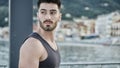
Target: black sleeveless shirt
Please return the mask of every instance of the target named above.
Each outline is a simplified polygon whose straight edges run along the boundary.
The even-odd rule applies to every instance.
[[[48,56],[44,61],[40,62],[39,63],[39,68],[59,68],[60,62],[60,55],[58,50],[55,50],[52,48],[50,46],[47,42],[48,41],[46,41],[37,33],[35,32],[29,35],[29,37],[32,37],[38,39],[42,44],[45,48],[47,52]]]

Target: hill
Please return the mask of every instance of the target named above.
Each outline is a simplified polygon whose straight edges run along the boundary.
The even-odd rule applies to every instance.
[[[101,14],[105,14],[118,10],[120,10],[120,0],[61,0],[62,2],[62,7],[63,19],[72,19],[73,17],[77,17],[86,16],[90,18],[96,18],[97,15]],[[37,0],[34,0],[33,3],[33,5],[36,5]],[[67,18],[66,15],[67,14],[71,15],[71,17]]]
[[[89,18],[95,18],[99,15],[102,14],[106,14],[110,13],[114,11],[120,10],[120,0],[61,0],[62,2],[62,11],[61,9],[62,14],[62,18],[65,20],[73,20],[73,18],[77,18],[80,17],[85,16]],[[0,26],[4,27],[2,26],[8,25],[8,22],[5,23],[4,21],[5,17],[8,17],[8,1],[10,0],[0,0],[0,12],[1,10],[0,15]],[[37,0],[33,0],[33,5],[36,5]],[[36,10],[35,8],[33,15],[34,13],[34,17],[36,14],[37,8]]]
[[[90,18],[94,18],[98,15],[100,14],[104,14],[112,12],[118,10],[120,10],[120,1],[116,0],[69,0],[69,3],[68,0],[62,0],[64,7],[63,9],[64,13],[63,11],[64,15],[66,13],[70,13],[73,17],[77,17],[86,16]]]

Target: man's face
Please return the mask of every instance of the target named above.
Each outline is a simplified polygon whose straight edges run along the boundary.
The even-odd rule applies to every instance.
[[[40,25],[41,28],[46,31],[51,31],[55,29],[57,25],[57,23],[60,19],[61,21],[61,14],[57,5],[58,4],[50,3],[41,3],[38,11],[38,14],[37,14]]]

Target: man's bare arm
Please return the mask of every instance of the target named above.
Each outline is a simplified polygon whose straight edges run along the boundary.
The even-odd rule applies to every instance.
[[[22,46],[20,49],[19,63],[19,68],[38,68],[39,64],[39,59],[42,54],[42,48],[38,45],[41,43],[37,42],[39,41],[33,38],[31,38],[27,40],[26,41]],[[41,48],[41,49],[40,50],[40,48]]]

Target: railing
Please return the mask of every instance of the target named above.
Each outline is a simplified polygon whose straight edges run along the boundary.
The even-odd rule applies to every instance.
[[[64,63],[61,63],[61,67],[59,68],[120,68],[120,62],[68,62]]]

